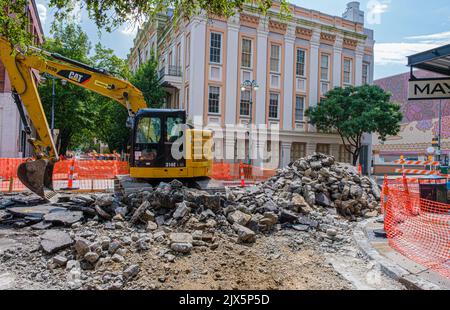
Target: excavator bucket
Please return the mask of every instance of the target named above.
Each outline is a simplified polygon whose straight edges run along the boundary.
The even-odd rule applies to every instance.
[[[45,159],[40,159],[33,161],[28,161],[19,165],[18,170],[18,177],[23,184],[33,192],[45,199],[50,199],[46,196],[45,189],[53,191],[52,178],[53,170],[55,162],[51,160]]]

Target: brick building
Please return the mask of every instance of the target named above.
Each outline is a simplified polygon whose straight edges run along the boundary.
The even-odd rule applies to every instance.
[[[0,157],[23,157],[31,155],[31,149],[27,141],[28,137],[23,129],[23,125],[20,119],[19,113],[11,95],[11,85],[6,71],[0,60]],[[31,0],[27,8],[27,14],[30,21],[28,31],[33,34],[35,46],[43,42],[43,31],[36,6],[35,1]]]

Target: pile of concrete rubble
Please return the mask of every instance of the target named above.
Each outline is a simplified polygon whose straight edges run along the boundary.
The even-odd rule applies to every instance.
[[[331,243],[342,241],[336,228],[328,225],[329,215],[345,217],[352,220],[362,217],[376,217],[379,209],[380,189],[370,178],[358,175],[353,167],[335,162],[333,157],[321,154],[315,154],[294,162],[287,167],[279,170],[276,175],[263,183],[245,188],[227,188],[225,194],[212,194],[200,190],[184,187],[182,183],[176,180],[122,196],[110,194],[75,194],[61,196],[57,203],[45,203],[33,196],[0,196],[0,224],[10,224],[18,228],[29,226],[34,230],[46,230],[41,236],[41,249],[45,255],[52,255],[52,265],[65,267],[69,274],[79,272],[80,266],[84,269],[96,269],[110,261],[121,263],[127,254],[126,246],[130,246],[135,251],[146,251],[155,242],[166,244],[169,252],[165,254],[168,260],[173,260],[175,256],[190,253],[194,247],[203,247],[213,250],[218,247],[218,233],[227,236],[237,243],[254,243],[259,235],[286,228],[291,228],[300,231],[321,232],[321,238],[328,238]],[[139,272],[139,265],[125,265],[120,283],[132,278]],[[100,225],[104,231],[113,231],[112,237],[98,236],[89,229]],[[80,287],[72,280],[73,288]]]

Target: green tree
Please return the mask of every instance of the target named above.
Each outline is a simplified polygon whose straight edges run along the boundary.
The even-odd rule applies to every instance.
[[[188,18],[203,11],[209,14],[223,16],[231,16],[237,11],[241,10],[245,5],[251,5],[258,11],[265,14],[272,5],[273,0],[157,0],[99,0],[95,1],[89,0],[50,0],[48,5],[52,8],[56,8],[55,17],[55,21],[67,20],[73,12],[80,7],[86,9],[90,17],[96,24],[99,29],[104,29],[109,32],[115,29],[126,22],[133,21],[136,23],[142,22],[147,18],[154,18],[158,13],[167,11],[167,8],[174,8],[175,17],[174,22],[179,17]],[[29,1],[27,0],[0,0],[0,34],[8,39],[14,44],[21,44],[23,48],[31,43],[31,37],[27,30],[28,21],[25,8]],[[281,10],[280,15],[285,16],[290,16],[289,7],[286,0],[280,0]]]
[[[158,73],[157,69],[158,65],[157,61],[153,54],[148,61],[139,67],[135,74],[130,78],[130,82],[142,92],[145,100],[150,108],[160,108],[164,104],[165,94],[159,83]]]
[[[400,111],[400,105],[390,102],[391,94],[386,92],[378,86],[365,85],[357,87],[351,86],[343,88],[339,87],[335,88],[327,93],[324,100],[307,110],[306,114],[309,118],[311,123],[320,131],[327,132],[337,132],[340,136],[347,151],[352,154],[353,165],[356,165],[362,148],[362,137],[364,133],[377,133],[383,142],[387,136],[397,134],[400,129],[400,122],[402,119],[402,114]]]
[[[93,95],[90,91],[75,85],[68,83],[63,85],[60,80],[55,80],[55,128],[59,129],[59,134],[57,143],[60,153],[65,153],[68,148],[73,148],[77,146],[74,141],[89,140],[85,133],[91,131],[95,128],[94,117],[98,112],[93,100]],[[55,29],[52,39],[47,39],[43,49],[48,51],[58,53],[65,56],[91,65],[92,63],[88,56],[90,49],[90,43],[86,33],[83,32],[79,26],[72,24],[65,25],[61,24]],[[46,78],[44,83],[40,84],[38,89],[41,97],[42,102],[49,124],[50,124],[52,97],[52,78]]]
[[[127,111],[121,105],[104,97],[98,99],[100,106],[97,123],[97,128],[98,138],[107,144],[110,150],[125,151],[129,143],[130,133],[130,129],[125,126],[128,115]],[[165,93],[158,81],[157,66],[157,60],[152,56],[151,59],[140,67],[135,74],[131,75],[130,82],[142,92],[149,107],[156,108],[160,108],[164,102]],[[114,58],[111,50],[99,57],[103,62],[103,68],[109,69],[109,65],[105,65],[105,61],[107,62]],[[121,67],[120,62],[114,61],[112,63]],[[121,72],[126,73],[127,69]],[[124,73],[120,76],[127,76]]]

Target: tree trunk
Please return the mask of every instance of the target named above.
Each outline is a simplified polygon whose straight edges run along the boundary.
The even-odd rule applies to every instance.
[[[361,147],[357,148],[355,148],[354,153],[353,151],[352,156],[353,166],[357,166],[360,153]]]

